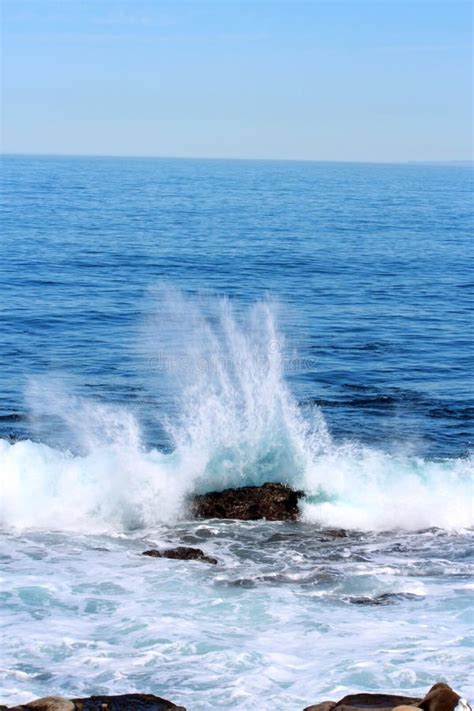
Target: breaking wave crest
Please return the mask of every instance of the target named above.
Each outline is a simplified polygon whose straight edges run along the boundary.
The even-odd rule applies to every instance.
[[[412,457],[396,456],[352,443],[334,444],[318,407],[302,412],[284,380],[284,342],[276,327],[275,308],[270,302],[257,303],[245,313],[237,313],[226,299],[199,304],[175,290],[161,289],[147,340],[161,380],[165,379],[174,402],[175,416],[160,418],[172,445],[170,453],[146,448],[137,418],[126,409],[71,395],[65,389],[44,381],[34,382],[29,391],[30,407],[37,417],[55,417],[70,435],[71,448],[60,449],[29,440],[12,443],[0,439],[0,469],[2,473],[2,525],[8,527],[34,527],[87,531],[116,531],[150,527],[186,516],[186,501],[191,493],[275,481],[286,482],[307,492],[302,514],[309,521],[325,525],[376,530],[395,528],[415,529],[433,526],[458,529],[473,525],[472,496],[472,458],[432,462]]]

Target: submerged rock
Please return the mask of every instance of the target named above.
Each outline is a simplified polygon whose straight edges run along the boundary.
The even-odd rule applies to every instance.
[[[321,532],[326,536],[327,536],[331,538],[348,538],[349,534],[347,530],[340,528],[326,528]]]
[[[265,519],[271,521],[296,521],[299,517],[298,500],[304,496],[304,492],[294,490],[289,486],[282,484],[265,483],[261,486],[252,486],[227,489],[220,492],[212,492],[202,495],[196,495],[193,499],[191,508],[192,514],[198,518],[210,518],[252,520]]]
[[[175,559],[184,560],[196,560],[216,565],[218,561],[214,558],[205,554],[201,549],[183,546],[180,546],[175,548],[161,551],[156,549],[151,549],[144,552],[141,554],[143,555],[151,557]]]
[[[187,711],[184,707],[178,706],[167,700],[152,694],[133,694],[113,696],[94,696],[82,698],[68,699],[61,697],[46,697],[15,707],[0,707],[0,711],[25,711],[29,710],[42,711]]]
[[[424,599],[424,596],[412,593],[404,593],[386,592],[388,593],[383,593],[376,596],[349,596],[343,597],[344,601],[354,605],[383,606],[394,604],[401,601],[408,600],[413,600],[415,601]]]
[[[362,693],[349,695],[337,702],[327,701],[306,707],[303,711],[371,711],[371,709],[378,711],[405,711],[411,709],[423,709],[423,711],[454,711],[460,701],[464,700],[445,683],[436,683],[423,698],[408,697],[401,695]]]

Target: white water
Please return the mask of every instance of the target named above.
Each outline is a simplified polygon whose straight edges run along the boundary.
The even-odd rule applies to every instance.
[[[66,445],[58,449],[40,441],[0,442],[0,468],[2,477],[0,559],[3,563],[1,701],[16,703],[53,693],[76,697],[96,693],[152,692],[193,709],[293,711],[326,698],[339,698],[353,690],[380,690],[422,695],[437,680],[446,680],[465,696],[470,694],[472,591],[469,560],[472,543],[472,524],[472,460],[426,461],[332,440],[320,411],[301,411],[284,381],[285,345],[275,326],[274,308],[267,302],[238,317],[225,300],[200,308],[179,293],[160,293],[157,318],[151,318],[143,335],[147,360],[174,404],[172,420],[157,412],[173,446],[170,454],[146,448],[138,421],[130,410],[77,397],[56,378],[32,382],[27,393],[33,422],[57,429]],[[306,491],[302,523],[186,521],[186,499],[192,492],[270,481],[286,481]],[[145,548],[195,544],[218,559],[218,565],[142,557]],[[314,524],[364,530],[337,539]],[[410,531],[434,526],[447,530]]]
[[[224,522],[190,522],[127,535],[98,536],[30,531],[0,536],[0,558],[2,562],[2,661],[0,671],[0,700],[15,703],[54,693],[75,697],[96,693],[152,692],[198,711],[223,710],[299,711],[310,703],[337,698],[354,691],[395,691],[422,696],[435,681],[445,680],[469,699],[472,694],[472,583],[469,579],[472,535],[430,531],[423,533],[357,534],[341,539],[327,537],[311,524]],[[178,545],[198,545],[219,560],[218,565],[142,557],[147,547]],[[385,594],[388,603],[375,604]]]
[[[222,300],[201,308],[178,292],[167,290],[158,293],[158,317],[149,321],[146,342],[159,377],[166,377],[178,413],[172,421],[158,412],[174,446],[171,454],[145,448],[137,419],[126,409],[71,396],[65,389],[45,380],[32,383],[28,396],[34,419],[59,418],[68,431],[71,449],[56,450],[45,444],[26,440],[12,444],[0,440],[0,468],[2,479],[1,525],[8,528],[39,528],[93,532],[116,531],[150,527],[186,517],[186,497],[192,492],[277,481],[287,482],[305,490],[304,518],[309,521],[331,526],[371,530],[402,528],[410,530],[434,526],[451,530],[474,525],[472,501],[472,459],[431,462],[411,457],[390,455],[352,443],[337,445],[332,441],[321,413],[316,409],[303,415],[283,379],[285,344],[276,327],[273,305],[259,302],[245,314],[237,316],[228,301]]]

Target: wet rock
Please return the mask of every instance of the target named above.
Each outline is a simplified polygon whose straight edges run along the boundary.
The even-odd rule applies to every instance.
[[[462,706],[463,699],[448,685],[443,683],[436,683],[422,699],[398,695],[365,693],[353,694],[346,696],[338,702],[328,701],[306,707],[303,711],[369,711],[373,710],[380,711],[416,711],[416,709],[423,709],[423,711],[454,711],[459,702]]]
[[[419,702],[418,706],[426,711],[454,711],[461,698],[449,685],[440,682],[435,684],[428,692],[423,699]]]
[[[178,706],[167,700],[152,694],[126,694],[117,696],[93,696],[85,698],[73,699],[74,707],[76,711],[187,711],[184,707]]]
[[[375,709],[378,711],[393,711],[397,707],[387,706],[378,706],[374,707],[370,706],[364,706],[364,707],[341,704],[334,707],[334,711],[370,711],[371,709]]]
[[[25,711],[30,709],[37,711],[75,711],[75,707],[72,701],[63,697],[55,696],[49,696],[34,700],[20,706],[11,707],[10,711]]]
[[[412,593],[383,593],[376,596],[348,596],[342,599],[351,604],[360,605],[366,605],[370,606],[377,605],[381,605],[381,606],[394,604],[398,601],[409,600],[420,600],[424,599],[424,596]]]
[[[327,528],[323,530],[324,534],[332,538],[345,538],[349,537],[349,533],[345,529],[339,528]]]
[[[411,709],[423,709],[423,711],[454,711],[457,705],[463,701],[460,696],[448,684],[439,682],[434,685],[422,699],[397,695],[363,693],[346,696],[326,711],[367,711],[374,709],[378,711],[394,711],[398,708]],[[316,707],[309,707],[304,711],[315,711]]]
[[[419,699],[397,695],[362,693],[346,696],[338,702],[328,701],[306,707],[303,711],[369,711],[373,709],[377,711],[392,711],[396,706],[405,705],[416,706]]]
[[[410,697],[399,695],[384,694],[378,693],[374,694],[370,693],[360,693],[358,694],[348,695],[339,701],[334,708],[335,711],[342,711],[343,707],[371,709],[392,709],[397,706],[404,705],[417,706],[419,698]]]
[[[175,559],[182,560],[196,560],[216,565],[218,561],[214,558],[205,554],[201,549],[184,546],[180,546],[175,548],[161,551],[156,549],[151,549],[144,552],[141,554],[143,555],[151,557]]]
[[[332,711],[336,704],[336,702],[332,701],[326,701],[305,708],[303,711]]]
[[[44,697],[20,706],[10,707],[0,706],[0,711],[26,711],[30,709],[36,711],[187,711],[184,707],[178,706],[167,700],[152,694],[126,694],[115,696],[94,696],[69,700],[62,697]]]
[[[298,500],[304,496],[303,492],[294,490],[289,486],[282,484],[267,483],[261,486],[253,486],[227,489],[220,492],[212,492],[202,495],[198,495],[193,498],[191,509],[193,515],[199,518],[209,518],[251,520],[265,519],[271,521],[296,521],[299,517]]]

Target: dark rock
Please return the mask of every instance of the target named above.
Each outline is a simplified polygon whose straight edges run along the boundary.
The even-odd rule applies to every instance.
[[[429,691],[423,699],[399,695],[364,693],[347,695],[338,702],[328,701],[306,707],[303,711],[372,711],[391,711],[400,707],[399,711],[410,711],[406,707],[423,709],[423,711],[454,711],[461,697],[445,683],[436,683]]]
[[[212,492],[202,495],[198,495],[193,498],[191,510],[193,515],[199,518],[210,518],[252,520],[264,519],[272,521],[296,521],[299,517],[298,500],[304,496],[303,491],[296,491],[283,484],[267,483],[261,486],[255,486],[227,489],[221,492]]]
[[[37,699],[19,706],[11,707],[9,711],[25,711],[29,710],[33,711],[76,711],[73,702],[63,697],[55,696],[49,696]]]
[[[348,596],[343,599],[347,602],[358,605],[390,605],[403,600],[421,600],[425,598],[420,595],[412,593],[383,593],[374,597],[368,596]]]
[[[419,702],[418,706],[426,711],[454,711],[461,697],[448,685],[444,683],[436,683],[429,691],[423,699]]]
[[[332,711],[336,704],[336,702],[332,701],[325,701],[305,708],[303,711]]]
[[[331,537],[332,538],[345,538],[349,537],[349,533],[344,529],[340,528],[327,528],[323,530],[323,533]]]
[[[303,711],[361,711],[359,710],[369,711],[373,709],[377,711],[391,711],[394,707],[402,705],[408,705],[413,706],[417,704],[420,699],[398,695],[362,693],[346,696],[338,702],[328,701],[306,707]]]
[[[77,711],[187,711],[184,707],[178,706],[167,700],[156,696],[152,694],[127,694],[116,696],[94,696],[72,700]]]
[[[400,695],[395,695],[374,693],[360,693],[346,696],[335,705],[334,710],[341,711],[342,707],[347,707],[369,709],[391,709],[401,705],[409,705],[416,706],[420,698],[409,697]]]
[[[187,711],[184,707],[178,706],[167,700],[152,694],[140,694],[136,693],[114,696],[94,696],[69,700],[62,697],[44,697],[20,706],[10,707],[0,706],[0,711],[116,711]]]
[[[343,704],[339,705],[339,703],[334,709],[334,711],[352,711],[366,711],[373,708],[377,711],[394,711],[395,708],[400,708],[406,711],[418,708],[411,704],[403,705],[397,707],[387,706],[378,706],[374,707],[368,706],[355,706]]]
[[[144,552],[141,554],[143,555],[151,557],[175,559],[184,560],[196,560],[205,562],[216,565],[218,561],[214,558],[205,554],[201,549],[183,546],[182,546],[162,551],[151,549]]]

